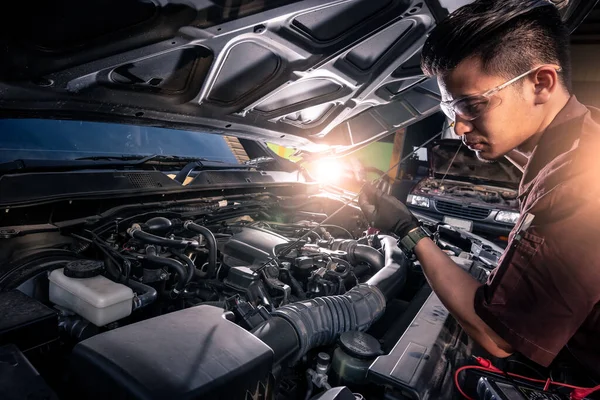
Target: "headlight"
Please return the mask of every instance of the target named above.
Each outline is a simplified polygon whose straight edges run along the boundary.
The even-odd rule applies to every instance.
[[[413,195],[408,195],[407,198],[407,203],[415,206],[427,208],[430,206],[429,198],[421,196]]]
[[[520,216],[520,214],[515,212],[503,211],[499,211],[496,217],[495,218],[496,221],[507,223],[516,224],[516,223]]]

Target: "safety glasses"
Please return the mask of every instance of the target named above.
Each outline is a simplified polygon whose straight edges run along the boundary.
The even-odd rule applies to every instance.
[[[513,84],[532,73],[548,65],[543,65],[534,68],[504,83],[481,94],[467,96],[451,101],[442,101],[440,105],[443,112],[450,120],[455,121],[457,115],[462,119],[468,121],[472,121],[501,104],[501,99],[494,95],[503,89]],[[558,72],[562,70],[561,68],[553,65],[552,67]]]

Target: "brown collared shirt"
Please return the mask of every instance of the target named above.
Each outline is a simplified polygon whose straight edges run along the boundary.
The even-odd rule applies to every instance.
[[[509,237],[509,244],[498,266],[485,285],[477,290],[474,306],[477,314],[516,351],[540,365],[549,366],[560,351],[566,348],[591,371],[600,374],[600,110],[585,107],[573,96],[544,133],[527,164],[519,190],[521,217]],[[534,219],[530,225],[523,222],[528,215]]]

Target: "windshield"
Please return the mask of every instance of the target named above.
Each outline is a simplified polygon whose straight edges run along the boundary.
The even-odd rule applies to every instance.
[[[20,159],[70,160],[83,157],[99,156],[148,155],[153,154],[200,158],[230,163],[240,163],[228,143],[232,138],[201,132],[195,132],[153,127],[108,123],[80,121],[29,119],[2,119],[0,123],[0,163]]]

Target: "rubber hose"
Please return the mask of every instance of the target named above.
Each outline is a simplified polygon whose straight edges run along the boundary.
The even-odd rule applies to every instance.
[[[133,299],[133,311],[147,306],[155,302],[158,296],[155,288],[134,280],[129,280],[125,284],[135,291],[136,295]]]
[[[149,246],[146,250],[146,254],[145,258],[149,263],[153,264],[158,268],[166,267],[175,270],[178,276],[178,279],[174,289],[173,290],[174,294],[178,295],[182,291],[186,284],[187,278],[187,273],[186,269],[183,264],[176,260],[169,258],[167,258],[156,255],[156,250],[153,246]],[[152,266],[145,265],[146,268],[152,269]]]
[[[184,222],[184,228],[200,234],[206,239],[208,247],[209,247],[208,264],[207,278],[213,278],[216,272],[217,268],[217,245],[215,237],[213,233],[207,228],[203,226],[196,224],[192,221]]]
[[[273,365],[278,365],[295,354],[298,350],[300,346],[300,341],[293,325],[286,320],[280,317],[274,317],[264,322],[251,331],[252,333],[260,339],[272,349],[274,354]]]
[[[176,239],[170,239],[158,236],[142,231],[141,228],[129,228],[127,232],[131,237],[141,241],[148,244],[171,248],[179,249],[183,249],[194,243],[188,240]]]
[[[174,255],[186,264],[188,268],[188,274],[186,280],[186,285],[190,283],[195,274],[196,271],[196,267],[193,261],[186,255],[179,251],[178,250],[172,249],[171,251],[173,255]]]
[[[110,278],[114,280],[119,283],[123,283],[125,280],[124,276],[122,275],[109,257],[105,256],[104,261],[105,268]]]
[[[133,306],[132,311],[145,307],[148,305],[153,303],[158,297],[156,289],[152,287],[131,279],[126,279],[123,275],[119,273],[113,262],[107,257],[104,262],[106,270],[109,276],[117,282],[125,285],[133,289],[136,295],[133,299]]]
[[[306,299],[306,294],[303,289],[300,283],[294,277],[290,272],[290,271],[286,269],[282,269],[281,271],[280,269],[280,275],[282,274],[286,275],[285,282],[289,284],[291,288],[292,292],[292,294],[296,295],[300,300],[302,300]],[[281,280],[284,280],[283,276]]]
[[[274,358],[284,360],[293,354],[295,362],[313,348],[332,344],[341,333],[355,330],[364,331],[383,315],[386,303],[383,294],[375,287],[362,284],[355,287],[343,295],[320,297],[286,305],[279,308],[273,312],[274,317],[260,325],[259,328],[268,323],[284,331],[285,323],[276,321],[280,319],[292,326],[297,335],[280,338],[281,342],[276,343],[287,355],[276,354]],[[262,340],[265,332],[258,329],[255,334]],[[294,346],[295,350],[290,352],[289,348]]]
[[[387,301],[394,299],[403,288],[407,280],[409,260],[401,249],[398,247],[396,239],[390,236],[380,236],[382,247],[384,253],[385,263],[384,267],[366,282],[369,285],[377,287],[385,297]]]
[[[385,266],[385,259],[383,254],[373,247],[366,245],[358,244],[356,240],[338,240],[333,243],[332,248],[334,250],[338,250],[345,251],[349,262],[354,265],[361,263],[366,263],[370,265],[374,273],[379,271]]]
[[[377,249],[366,245],[355,244],[349,252],[354,257],[356,261],[360,261],[369,264],[374,271],[375,272],[380,271],[384,267],[385,263],[384,255],[380,253]],[[354,264],[351,260],[350,262]]]

